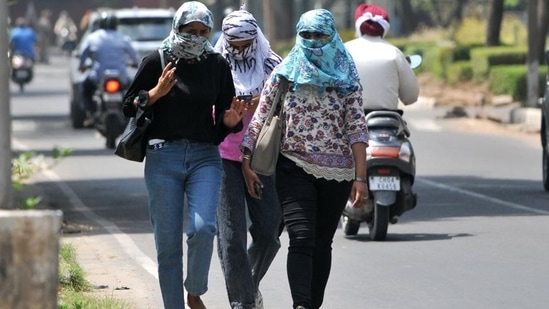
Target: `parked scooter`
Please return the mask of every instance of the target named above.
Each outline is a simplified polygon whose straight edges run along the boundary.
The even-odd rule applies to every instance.
[[[349,236],[357,234],[362,221],[368,224],[370,240],[381,241],[386,239],[389,223],[396,223],[399,216],[415,207],[417,203],[417,196],[412,190],[416,169],[415,156],[412,145],[409,139],[410,132],[405,121],[402,117],[402,111],[377,110],[373,111],[366,111],[366,122],[368,127],[370,138],[367,150],[367,168],[369,197],[360,208],[352,208],[352,202],[348,201],[342,215],[341,220],[344,234]],[[412,68],[418,67],[421,63],[421,56],[413,55],[408,58]]]
[[[10,55],[10,62],[11,70],[10,77],[13,82],[19,85],[19,90],[21,93],[25,91],[24,90],[25,85],[31,82],[33,78],[33,63],[32,59],[28,57],[24,54],[16,52]]]
[[[94,95],[94,101],[97,105],[97,111],[95,115],[95,127],[106,139],[106,147],[113,150],[116,146],[116,140],[123,132],[128,120],[124,115],[122,110],[123,102],[124,86],[122,82],[123,78],[121,72],[114,70],[107,70],[98,85],[97,90]]]

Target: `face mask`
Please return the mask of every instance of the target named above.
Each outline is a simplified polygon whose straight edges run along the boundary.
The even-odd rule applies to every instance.
[[[327,44],[328,40],[329,39],[307,39],[301,38],[302,43],[304,47],[311,48],[321,48]]]
[[[225,48],[227,52],[231,55],[231,57],[238,61],[241,61],[251,57],[255,54],[256,46],[257,48],[256,41],[254,40],[247,47],[241,50],[237,48],[232,46],[227,42]]]
[[[194,58],[203,54],[205,50],[205,46],[208,41],[208,38],[185,33],[175,33],[172,38],[172,51],[176,56],[181,58],[188,59]]]

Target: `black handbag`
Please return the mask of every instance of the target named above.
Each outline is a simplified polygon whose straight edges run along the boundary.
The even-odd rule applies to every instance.
[[[145,156],[147,144],[147,132],[152,120],[152,109],[150,108],[143,110],[139,107],[135,117],[131,117],[116,148],[115,153],[118,156],[131,161],[143,162]]]

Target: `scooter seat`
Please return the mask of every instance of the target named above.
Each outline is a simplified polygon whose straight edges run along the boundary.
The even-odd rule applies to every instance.
[[[400,121],[394,118],[390,117],[375,117],[373,118],[368,119],[367,124],[368,128],[390,128],[399,129],[401,124]]]

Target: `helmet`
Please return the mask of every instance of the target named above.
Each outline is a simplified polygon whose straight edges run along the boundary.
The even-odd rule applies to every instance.
[[[99,20],[99,28],[101,29],[112,30],[116,30],[118,25],[118,20],[114,13],[112,12],[101,12]]]

